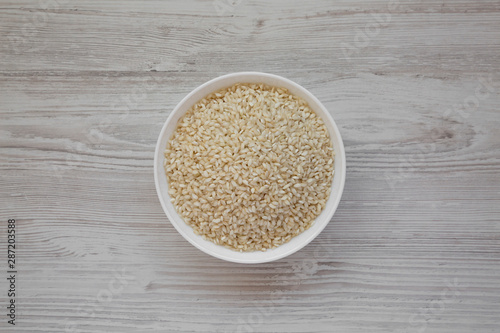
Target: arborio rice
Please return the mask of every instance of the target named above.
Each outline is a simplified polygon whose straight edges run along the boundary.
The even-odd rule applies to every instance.
[[[312,111],[304,100],[289,93],[287,89],[268,86],[263,84],[237,84],[229,88],[210,94],[193,106],[179,122],[166,148],[164,165],[172,203],[183,220],[193,228],[194,232],[213,242],[238,251],[266,250],[281,245],[310,227],[313,222],[323,209],[329,196],[334,172],[334,151],[327,129],[323,121]]]

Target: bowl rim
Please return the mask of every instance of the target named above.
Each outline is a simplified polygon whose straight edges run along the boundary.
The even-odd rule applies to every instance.
[[[170,113],[161,130],[156,144],[154,156],[154,177],[156,190],[161,206],[169,221],[183,238],[196,248],[209,255],[226,261],[245,264],[254,264],[270,262],[286,257],[302,249],[318,236],[330,222],[340,202],[344,189],[346,177],[346,162],[345,149],[340,132],[333,118],[324,105],[308,90],[294,81],[275,74],[253,71],[246,71],[230,73],[216,77],[198,86],[185,96],[174,108]],[[307,238],[303,241],[287,251],[277,255],[266,257],[262,259],[237,258],[227,257],[219,253],[214,252],[193,240],[191,235],[186,234],[177,223],[171,214],[176,214],[182,220],[177,212],[172,212],[166,205],[160,187],[160,178],[158,172],[164,172],[163,165],[159,169],[158,160],[163,153],[165,147],[160,147],[166,131],[175,116],[189,99],[200,91],[219,81],[224,80],[229,78],[242,77],[241,83],[246,83],[244,78],[249,76],[259,76],[284,82],[305,94],[311,100],[319,106],[330,123],[335,133],[338,140],[339,151],[335,150],[335,158],[340,158],[342,162],[341,170],[335,170],[335,176],[340,178],[340,184],[336,190],[338,192],[338,196],[330,207],[331,211],[326,222]],[[215,91],[224,88],[219,88],[212,91]],[[232,251],[236,253],[242,253],[237,251]],[[269,250],[263,253],[268,253]],[[328,206],[323,209],[326,210]]]

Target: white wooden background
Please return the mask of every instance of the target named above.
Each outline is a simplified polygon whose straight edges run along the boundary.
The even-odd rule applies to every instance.
[[[399,1],[381,0],[298,1],[232,0],[163,1],[60,0],[42,1],[0,0],[0,206],[2,254],[0,260],[1,332],[485,332],[500,332],[500,2],[496,0]],[[160,129],[173,107],[191,90],[207,80],[226,73],[249,70],[264,71],[288,77],[312,91],[329,109],[343,134],[348,165],[346,186],[341,204],[326,230],[304,250],[277,262],[250,266],[228,263],[208,256],[188,244],[170,225],[159,204],[153,183],[153,152]],[[15,217],[18,225],[17,326],[6,324],[6,220]]]

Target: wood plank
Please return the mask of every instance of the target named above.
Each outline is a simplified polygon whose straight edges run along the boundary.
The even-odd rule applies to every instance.
[[[0,218],[17,218],[18,266],[18,324],[13,331],[3,318],[0,331],[39,332],[361,332],[497,332],[500,326],[500,120],[498,113],[500,106],[500,6],[498,1],[403,1],[394,9],[388,1],[234,1],[218,11],[214,1],[98,1],[60,2],[56,7],[35,1],[0,1]],[[152,160],[157,136],[170,111],[192,89],[217,75],[244,70],[259,70],[283,75],[305,86],[323,102],[337,122],[346,146],[348,171],[343,200],[329,225],[307,248],[277,262],[250,266],[232,264],[210,257],[191,246],[170,225],[159,204],[154,186]],[[391,20],[365,42],[356,39],[358,33],[389,14]],[[1,302],[5,303],[6,278],[0,278]],[[346,44],[357,49],[346,59]],[[6,260],[0,259],[3,274]]]

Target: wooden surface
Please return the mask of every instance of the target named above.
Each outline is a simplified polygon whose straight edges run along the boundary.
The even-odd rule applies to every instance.
[[[376,0],[322,1],[206,0],[190,1],[0,1],[0,208],[2,249],[7,247],[7,218],[17,219],[17,326],[6,325],[6,251],[0,259],[1,332],[454,332],[500,332],[500,61],[500,4],[498,0],[402,1],[398,3]],[[337,212],[323,233],[303,250],[278,262],[248,266],[229,263],[207,256],[189,244],[170,225],[158,202],[153,181],[153,154],[158,133],[172,108],[195,87],[217,75],[244,70],[264,71],[288,77],[310,90],[326,105],[339,126],[346,148],[348,169],[345,191]]]

